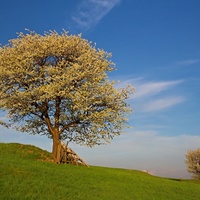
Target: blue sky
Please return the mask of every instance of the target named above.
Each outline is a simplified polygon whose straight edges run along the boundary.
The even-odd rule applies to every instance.
[[[184,161],[187,150],[199,148],[200,144],[200,47],[200,0],[142,0],[138,1],[132,0],[75,0],[71,1],[63,0],[37,0],[33,1],[27,0],[7,0],[1,1],[0,12],[0,44],[5,45],[9,39],[15,38],[17,32],[23,32],[27,28],[41,34],[49,30],[55,30],[60,32],[64,29],[73,34],[82,33],[83,37],[97,44],[97,47],[113,53],[113,60],[116,64],[117,70],[108,75],[110,79],[121,80],[121,86],[131,83],[136,89],[135,95],[130,98],[129,102],[134,111],[129,121],[132,128],[124,130],[124,134],[114,139],[110,144],[91,148],[70,145],[88,164],[133,169],[146,170],[155,175],[182,178],[189,178]],[[51,151],[51,141],[45,137],[28,135],[5,129],[1,127],[0,142],[18,142],[32,144]]]

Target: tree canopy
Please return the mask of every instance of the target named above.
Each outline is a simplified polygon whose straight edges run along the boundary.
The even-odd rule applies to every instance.
[[[19,33],[17,38],[10,40],[8,45],[0,46],[0,109],[8,112],[9,123],[1,121],[2,125],[15,127],[17,130],[33,134],[44,134],[53,139],[53,156],[55,161],[59,162],[58,147],[61,140],[65,140],[92,147],[97,144],[107,142],[115,136],[120,134],[127,122],[127,115],[132,111],[126,101],[134,90],[130,85],[125,88],[116,89],[114,81],[109,81],[107,73],[115,70],[115,66],[111,59],[111,53],[108,53],[103,50],[98,48],[80,35],[70,35],[65,30],[61,35],[54,31],[47,32],[43,36],[31,31],[26,34]]]

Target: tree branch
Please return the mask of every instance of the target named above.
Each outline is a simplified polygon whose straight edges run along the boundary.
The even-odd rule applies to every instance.
[[[72,122],[71,122],[63,126],[63,128],[59,131],[59,135],[60,134],[65,130],[71,126],[73,125],[77,125],[79,122],[79,120],[77,120]]]
[[[57,96],[56,98],[55,109],[55,128],[59,128],[60,114],[60,105],[61,101],[60,97]]]

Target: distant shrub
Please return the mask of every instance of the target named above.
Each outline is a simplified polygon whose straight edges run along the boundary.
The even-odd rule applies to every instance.
[[[189,173],[193,173],[193,176],[191,176],[195,179],[200,180],[200,148],[199,148],[195,150],[189,150],[187,154],[186,155],[186,161],[185,161],[187,165],[187,169]]]

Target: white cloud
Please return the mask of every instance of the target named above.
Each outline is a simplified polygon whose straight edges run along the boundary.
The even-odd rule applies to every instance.
[[[199,147],[200,141],[200,136],[194,135],[183,134],[176,136],[170,136],[162,135],[158,132],[154,130],[141,130],[131,129],[127,133],[117,137],[108,145],[97,146],[93,148],[89,148],[70,144],[70,147],[74,150],[84,159],[87,164],[91,165],[113,167],[132,169],[145,170],[153,174],[158,176],[162,176],[178,178],[190,178],[191,175],[187,172],[185,162],[185,155],[189,149],[195,149]],[[45,136],[34,135],[34,136],[24,133],[20,133],[10,129],[1,128],[0,137],[0,142],[16,142],[35,145],[46,150],[51,151],[52,141]]]
[[[200,140],[200,136],[196,136],[188,135],[184,134],[176,136],[165,136],[161,135],[157,132],[152,130],[147,131],[143,130],[138,130],[131,132],[127,133],[129,134],[122,135],[118,138],[115,138],[111,144],[104,146],[99,146],[91,149],[83,147],[72,147],[88,164],[92,165],[114,167],[131,169],[146,170],[151,173],[158,176],[162,176],[178,178],[190,178],[191,175],[187,172],[185,162],[185,155],[189,149],[195,149],[199,147]]]
[[[168,97],[160,99],[157,99],[153,101],[147,103],[143,106],[142,111],[145,112],[157,111],[165,109],[176,105],[181,103],[185,101],[185,98],[180,96],[176,96],[178,97]]]
[[[94,26],[107,14],[111,11],[113,7],[120,3],[120,0],[83,0],[81,4],[80,3],[77,9],[77,13],[72,16],[72,20],[80,27],[84,29],[88,29]]]

